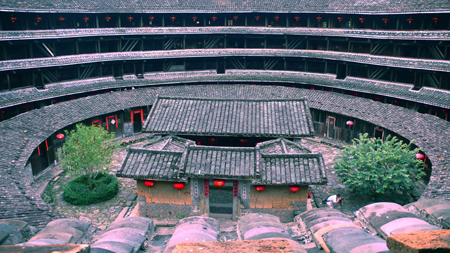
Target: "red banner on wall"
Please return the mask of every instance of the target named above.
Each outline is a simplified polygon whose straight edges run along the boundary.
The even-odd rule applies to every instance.
[[[233,197],[237,198],[238,196],[238,180],[233,180]]]
[[[204,179],[204,196],[209,196],[209,179]]]

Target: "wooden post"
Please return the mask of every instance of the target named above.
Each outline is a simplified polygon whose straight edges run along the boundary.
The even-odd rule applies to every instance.
[[[205,214],[209,217],[210,212],[209,203],[209,179],[204,179],[203,186],[203,190],[204,208],[204,214]]]
[[[233,200],[232,213],[232,217],[233,221],[237,221],[238,213],[238,197],[239,193],[238,180],[233,180]]]

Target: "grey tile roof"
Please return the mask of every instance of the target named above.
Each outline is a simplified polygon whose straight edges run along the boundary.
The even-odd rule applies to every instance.
[[[287,140],[283,138],[278,138],[278,139],[262,142],[257,144],[257,146],[260,150],[261,155],[278,154],[307,154],[311,153],[311,151],[297,143]]]
[[[252,184],[275,185],[302,185],[325,184],[327,183],[324,160],[321,154],[268,154],[266,155],[262,154],[260,162],[261,180],[252,181]]]
[[[180,181],[178,176],[179,170],[179,163],[183,153],[181,152],[177,152],[161,150],[151,150],[130,148],[121,168],[116,175],[122,177],[141,179],[158,179],[165,180]]]
[[[193,146],[189,146],[186,152],[186,156],[181,165],[181,169],[187,177],[207,178],[254,179],[259,178],[259,175],[257,165],[257,156],[255,148],[243,148],[221,147]]]
[[[0,10],[7,11],[32,12],[45,12],[56,13],[60,12],[87,13],[119,12],[120,13],[173,13],[182,12],[195,13],[199,12],[208,13],[222,13],[227,12],[236,13],[261,12],[291,13],[296,12],[345,13],[367,13],[374,14],[399,13],[448,12],[450,5],[448,1],[444,0],[403,0],[381,1],[337,0],[314,1],[298,0],[278,0],[274,1],[268,0],[230,1],[208,0],[186,1],[169,0],[165,1],[157,0],[146,0],[124,1],[114,0],[110,1],[98,0],[80,0],[66,1],[44,0],[39,1],[29,0],[24,0],[19,2],[15,0],[6,0],[2,2]]]
[[[308,28],[288,27],[238,27],[228,26],[226,27],[152,27],[129,28],[125,27],[115,28],[74,29],[39,30],[39,31],[32,30],[10,31],[0,31],[0,41],[47,39],[108,36],[149,35],[198,34],[250,34],[279,35],[323,36],[337,37],[400,40],[450,40],[450,33],[448,30],[440,31],[403,31],[355,29]]]
[[[416,59],[400,57],[381,56],[361,53],[355,53],[331,51],[291,49],[231,49],[194,49],[172,50],[148,51],[117,52],[105,53],[86,54],[52,57],[0,61],[0,71],[24,69],[31,69],[49,67],[65,66],[89,63],[131,60],[139,60],[160,59],[183,58],[216,57],[235,57],[239,56],[246,57],[253,57],[257,56],[264,57],[295,57],[312,58],[332,60],[364,64],[399,68],[428,70],[433,71],[450,72],[450,61],[446,60]]]
[[[302,99],[265,99],[261,100],[239,99],[217,99],[170,97],[158,97],[153,106],[145,123],[145,131],[153,133],[166,134],[210,135],[231,136],[280,136],[293,137],[310,136],[314,135],[314,130],[311,117],[308,106],[306,101]]]
[[[148,73],[144,74],[145,79],[129,80],[124,81],[120,80],[116,81],[113,77],[108,77],[50,84],[45,86],[46,89],[39,90],[35,88],[29,88],[10,91],[0,93],[0,108],[36,101],[74,94],[105,89],[127,87],[133,86],[137,87],[142,86],[184,83],[207,82],[256,82],[279,83],[313,84],[328,87],[360,92],[377,94],[425,104],[450,109],[450,92],[445,90],[424,87],[417,91],[411,91],[414,85],[352,77],[348,77],[344,79],[336,79],[336,75],[304,72],[280,71],[258,70],[227,70],[225,74],[218,75],[215,70],[206,70],[204,71],[162,72]]]

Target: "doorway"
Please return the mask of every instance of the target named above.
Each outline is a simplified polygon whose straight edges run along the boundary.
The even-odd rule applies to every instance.
[[[327,137],[335,139],[335,130],[336,118],[331,116],[327,116],[326,122],[326,126],[327,130],[326,129],[327,135]]]
[[[227,180],[224,186],[220,190],[213,184],[213,180],[211,178],[209,181],[209,207],[210,217],[217,218],[227,218],[232,219],[233,211],[233,180]]]
[[[142,125],[144,120],[143,119],[143,110],[141,109],[142,110],[131,111],[131,122],[133,126],[133,132],[136,133],[141,132],[142,130]]]

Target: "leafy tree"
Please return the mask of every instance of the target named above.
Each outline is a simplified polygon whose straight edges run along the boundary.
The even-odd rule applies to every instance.
[[[76,124],[76,130],[65,131],[68,136],[64,144],[61,164],[64,167],[75,176],[86,175],[89,185],[90,190],[93,191],[93,180],[99,172],[103,172],[107,170],[105,166],[111,162],[113,152],[119,145],[113,141],[114,135],[105,130],[101,127],[91,126],[86,126],[82,124]]]
[[[345,147],[342,154],[336,158],[335,170],[344,185],[357,193],[367,195],[374,196],[390,192],[400,191],[404,193],[409,192],[416,187],[415,181],[419,179],[425,175],[422,167],[423,161],[414,159],[419,149],[411,149],[412,142],[406,144],[394,137],[388,136],[385,141],[379,138],[369,139],[367,134],[360,134],[359,138],[352,141],[353,145]]]

